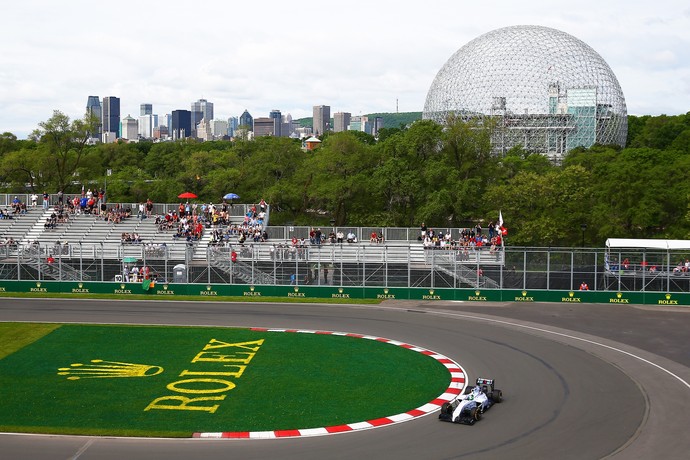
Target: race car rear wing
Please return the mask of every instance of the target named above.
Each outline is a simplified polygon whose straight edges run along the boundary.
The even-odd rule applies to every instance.
[[[476,385],[490,385],[490,386],[494,384],[494,379],[478,378],[476,380]]]

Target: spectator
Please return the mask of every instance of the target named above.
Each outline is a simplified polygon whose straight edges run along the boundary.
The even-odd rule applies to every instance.
[[[45,190],[43,193],[43,209],[46,210],[48,209],[49,205],[49,195]]]
[[[586,282],[583,281],[580,286],[579,290],[582,291],[588,291],[589,289],[589,288]]]

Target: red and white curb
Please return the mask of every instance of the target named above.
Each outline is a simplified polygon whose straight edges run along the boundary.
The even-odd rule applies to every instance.
[[[361,422],[316,428],[268,431],[226,432],[206,432],[194,433],[193,437],[198,438],[265,439],[270,439],[329,435],[375,428],[408,421],[420,417],[424,416],[439,410],[443,403],[448,402],[453,399],[464,390],[467,375],[459,364],[445,356],[429,350],[406,343],[379,337],[351,333],[294,329],[250,328],[254,331],[267,332],[284,332],[331,335],[351,337],[383,342],[398,346],[421,353],[435,359],[446,367],[451,375],[451,382],[448,388],[440,395],[433,400],[421,406],[406,412],[381,418]]]

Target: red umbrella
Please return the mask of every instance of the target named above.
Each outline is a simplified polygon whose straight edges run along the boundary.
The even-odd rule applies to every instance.
[[[178,194],[178,198],[183,199],[194,199],[198,198],[196,194],[189,192],[185,192],[179,195]]]

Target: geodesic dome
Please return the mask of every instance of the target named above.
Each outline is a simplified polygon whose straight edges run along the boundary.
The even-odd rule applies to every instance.
[[[602,57],[584,42],[562,31],[540,26],[512,26],[491,31],[473,40],[454,53],[437,74],[428,92],[423,113],[423,119],[432,119],[444,125],[451,113],[466,121],[474,120],[491,128],[492,148],[500,154],[517,145],[531,152],[545,153],[556,160],[574,147],[590,147],[595,143],[625,145],[627,134],[627,111],[624,96],[616,77]]]

